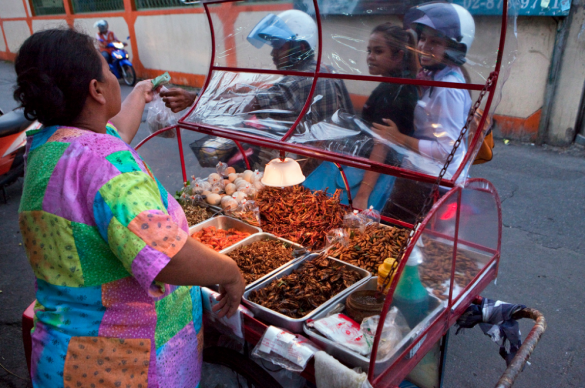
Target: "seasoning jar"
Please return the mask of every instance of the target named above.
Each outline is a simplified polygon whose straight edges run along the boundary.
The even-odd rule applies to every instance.
[[[346,314],[359,324],[366,318],[371,316],[380,315],[384,304],[385,296],[377,291],[375,290],[362,290],[352,293],[346,300]]]
[[[396,259],[390,257],[385,259],[383,263],[379,266],[378,271],[378,290],[382,293],[387,294],[395,274],[395,267],[397,267],[397,263]],[[392,271],[392,276],[390,280],[386,283],[386,287],[384,289],[384,285],[388,276],[388,274]]]

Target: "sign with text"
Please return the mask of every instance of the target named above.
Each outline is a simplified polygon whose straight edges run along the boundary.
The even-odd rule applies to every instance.
[[[570,10],[571,0],[518,0],[516,4],[519,16],[567,16]],[[502,15],[503,0],[455,0],[454,3],[462,6],[468,10],[473,15]]]
[[[383,14],[398,15],[406,13],[411,7],[428,2],[424,0],[318,0],[321,14],[326,15],[378,15]],[[514,2],[519,16],[568,16],[571,4],[571,0],[509,0],[510,3]],[[453,0],[453,3],[458,4],[469,10],[472,15],[481,15],[496,16],[501,15],[503,4],[503,0]],[[312,0],[294,0],[295,8],[311,13],[312,8]]]

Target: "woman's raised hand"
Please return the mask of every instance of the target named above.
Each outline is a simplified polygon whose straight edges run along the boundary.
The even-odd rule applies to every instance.
[[[152,81],[153,80],[149,79],[148,80],[144,80],[139,82],[135,85],[134,90],[141,93],[144,97],[145,101],[145,103],[147,103],[151,102],[156,92],[157,91],[152,89],[153,85]]]

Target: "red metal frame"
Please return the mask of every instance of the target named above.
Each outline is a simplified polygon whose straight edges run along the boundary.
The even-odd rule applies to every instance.
[[[204,4],[212,35],[212,54],[209,72],[200,96],[187,114],[179,122],[177,126],[159,131],[143,140],[136,149],[158,134],[173,128],[180,128],[235,140],[247,163],[247,158],[239,142],[260,146],[332,162],[338,165],[344,165],[423,182],[435,183],[437,177],[375,162],[368,159],[351,155],[344,155],[308,146],[286,142],[310,105],[318,77],[327,78],[383,82],[442,87],[471,90],[482,90],[485,85],[471,84],[462,84],[383,77],[377,77],[342,74],[321,73],[322,33],[320,16],[317,0],[313,0],[316,12],[319,35],[316,72],[312,73],[215,66],[215,42],[214,29],[208,3]],[[303,76],[314,76],[310,93],[301,113],[289,131],[279,141],[242,132],[201,124],[190,123],[185,121],[196,107],[209,84],[213,70],[226,71]],[[450,327],[479,293],[498,275],[501,244],[501,203],[496,191],[488,181],[481,179],[469,179],[466,184],[465,188],[490,192],[496,200],[498,223],[498,245],[496,250],[476,244],[461,241],[462,244],[476,247],[493,254],[487,265],[477,273],[473,280],[453,299],[454,276],[458,241],[458,231],[461,214],[460,209],[463,188],[455,186],[457,179],[473,155],[476,146],[484,133],[479,129],[474,135],[463,162],[451,180],[442,180],[441,185],[454,188],[436,203],[416,231],[403,257],[407,258],[411,253],[414,246],[438,208],[457,195],[456,229],[453,241],[453,255],[448,303],[446,307],[390,367],[377,376],[374,375],[375,363],[370,363],[368,378],[374,386],[397,385]],[[497,85],[498,76],[501,66],[506,33],[507,11],[508,1],[504,0],[500,40],[495,69],[490,76],[494,82],[487,89],[488,96],[484,110],[489,112]],[[385,318],[392,302],[394,292],[407,260],[403,259],[400,263],[384,304],[377,332],[374,341],[371,359],[375,359]],[[267,326],[252,318],[246,317],[245,322],[246,339],[253,343],[257,343]],[[186,177],[180,134],[178,138],[183,175]],[[409,351],[424,340],[414,357],[408,359]],[[412,228],[410,224],[384,217],[382,218],[395,224]],[[483,115],[477,128],[483,128],[487,115]],[[219,0],[215,3],[227,3],[235,0]],[[347,185],[344,171],[340,168],[344,181]],[[474,187],[482,185],[487,188]]]
[[[300,121],[310,106],[318,78],[328,78],[409,84],[413,85],[443,87],[470,90],[482,90],[485,85],[475,84],[467,84],[396,78],[392,77],[378,77],[348,74],[321,73],[322,45],[322,33],[321,18],[317,0],[313,0],[318,28],[318,38],[317,63],[315,72],[311,73],[295,71],[284,71],[268,69],[256,69],[225,66],[215,66],[215,31],[208,4],[227,3],[234,2],[239,0],[218,0],[204,4],[210,28],[212,48],[209,71],[200,95],[193,106],[186,115],[179,120],[179,126],[199,132],[206,133],[269,148],[291,152],[332,162],[424,182],[433,182],[437,178],[430,175],[370,161],[364,158],[351,155],[343,155],[343,160],[339,160],[339,155],[307,146],[289,143],[285,142],[292,134]],[[258,136],[232,130],[228,130],[207,125],[189,123],[184,120],[196,109],[202,94],[207,90],[213,70],[225,71],[302,76],[308,76],[312,74],[313,80],[311,90],[299,117],[279,142]],[[501,66],[507,28],[507,10],[508,0],[504,0],[499,44],[495,67],[490,77],[494,81],[488,89],[488,98],[483,111],[489,112],[497,85],[498,76]],[[442,181],[442,185],[449,187],[455,186],[457,180],[474,153],[475,147],[484,134],[482,130],[478,130],[474,135],[464,159],[452,179]],[[483,128],[487,115],[483,115],[477,128]],[[245,153],[243,158],[248,162]]]

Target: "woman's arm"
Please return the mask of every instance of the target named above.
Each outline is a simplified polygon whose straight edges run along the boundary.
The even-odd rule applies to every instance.
[[[363,210],[367,208],[370,194],[371,194],[376,184],[380,174],[373,171],[366,171],[355,198],[354,197],[353,206]],[[382,162],[385,160],[388,150],[384,145],[377,143],[374,146],[370,155],[370,160],[377,162]]]
[[[220,317],[226,314],[231,317],[236,311],[238,307],[245,288],[245,283],[236,263],[229,257],[221,254],[189,237],[182,249],[173,256],[169,263],[160,271],[155,280],[168,284],[179,285],[202,285],[200,286],[219,284],[221,297],[217,308]]]
[[[126,98],[123,102],[119,113],[110,120],[118,131],[121,137],[126,143],[130,144],[137,132],[141,122],[146,103],[151,102],[154,95],[152,88],[153,85],[151,80],[145,80],[138,83],[130,94]]]

